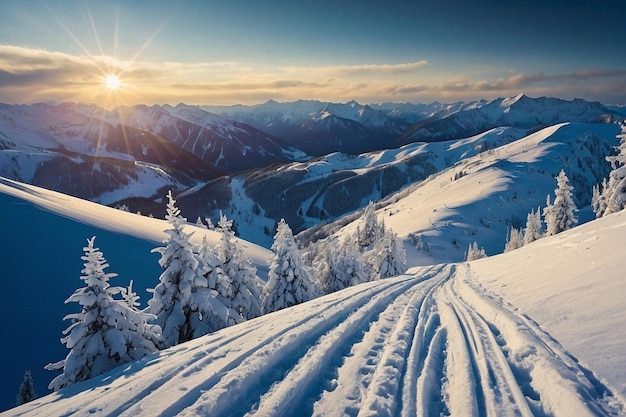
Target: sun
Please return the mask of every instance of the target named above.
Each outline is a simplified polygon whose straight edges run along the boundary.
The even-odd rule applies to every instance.
[[[119,89],[121,85],[121,81],[118,76],[111,74],[106,76],[104,80],[106,88],[110,90],[115,90]]]

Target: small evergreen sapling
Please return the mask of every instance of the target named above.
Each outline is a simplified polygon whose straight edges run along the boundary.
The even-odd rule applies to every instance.
[[[526,226],[524,233],[524,244],[530,243],[541,238],[541,231],[542,225],[539,207],[536,213],[534,209],[527,215],[527,219]]]
[[[25,371],[23,381],[20,386],[16,399],[16,405],[18,406],[29,402],[37,398],[37,395],[34,388],[34,384],[31,373],[29,370]]]
[[[505,245],[504,252],[508,252],[522,247],[524,244],[524,234],[520,229],[514,228],[509,229]]]
[[[471,261],[487,257],[486,253],[484,249],[485,248],[479,248],[477,242],[475,241],[469,245],[468,250],[465,255],[465,260],[467,261]]]

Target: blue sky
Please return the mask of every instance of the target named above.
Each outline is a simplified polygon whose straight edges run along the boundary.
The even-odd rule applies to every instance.
[[[0,102],[87,101],[107,106],[139,103],[252,104],[270,100],[314,99],[343,102],[355,99],[361,102],[405,101],[418,102],[469,100],[510,96],[522,92],[532,96],[580,97],[610,104],[626,104],[626,57],[624,53],[626,2],[620,0],[499,2],[495,1],[341,1],[217,0],[195,1],[115,0],[101,1],[23,0],[0,4]],[[103,79],[111,73],[119,77],[122,86],[116,90],[106,89]]]

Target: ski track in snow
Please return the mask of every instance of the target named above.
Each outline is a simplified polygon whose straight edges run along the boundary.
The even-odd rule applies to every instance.
[[[483,288],[474,277],[469,263],[436,265],[422,268],[417,275],[406,275],[346,289],[340,296],[331,295],[233,327],[173,348],[102,376],[92,389],[81,389],[79,385],[27,404],[18,415],[83,414],[126,416],[195,416],[199,415],[220,416],[435,416],[448,415],[481,416],[592,416],[620,415],[625,411],[621,402],[533,321]],[[68,414],[68,400],[73,404]]]

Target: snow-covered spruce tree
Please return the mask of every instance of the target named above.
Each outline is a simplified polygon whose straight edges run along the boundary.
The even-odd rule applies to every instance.
[[[37,398],[37,396],[34,388],[34,384],[31,372],[27,370],[25,371],[23,381],[20,386],[16,399],[16,405],[18,406],[29,402]]]
[[[48,387],[56,390],[83,380],[87,380],[110,370],[117,366],[140,358],[157,350],[157,346],[142,336],[129,320],[129,309],[125,301],[113,299],[113,296],[121,292],[121,288],[109,286],[109,279],[118,275],[104,272],[108,265],[99,249],[94,247],[95,237],[92,237],[84,249],[84,256],[80,257],[85,261],[81,279],[85,282],[86,286],[75,291],[66,301],[80,303],[82,312],[67,315],[64,320],[72,320],[72,324],[64,331],[65,335],[61,340],[70,351],[64,360],[46,365],[45,369],[52,370],[63,369],[63,373],[54,378]]]
[[[524,245],[524,233],[520,230],[513,227],[508,231],[505,245],[504,252],[508,252],[519,248]]]
[[[120,323],[120,329],[127,329],[127,344],[129,347],[129,353],[133,359],[137,360],[155,351],[155,348],[162,349],[166,346],[162,334],[162,330],[160,326],[154,323],[157,317],[139,309],[140,305],[139,301],[139,297],[133,290],[133,281],[131,280],[127,288],[121,288],[122,301],[126,307],[124,314],[126,319],[124,323]]]
[[[166,346],[171,346],[188,341],[227,326],[228,319],[228,309],[215,298],[208,286],[207,280],[204,276],[201,263],[193,250],[190,240],[191,234],[184,232],[184,224],[187,220],[181,216],[170,191],[168,195],[167,213],[166,218],[172,228],[165,230],[169,237],[165,242],[166,247],[153,248],[153,252],[161,253],[159,264],[165,269],[159,278],[159,284],[152,290],[153,296],[146,311],[156,316],[156,323],[161,327]]]
[[[384,227],[378,221],[376,214],[374,203],[371,200],[366,207],[357,230],[357,241],[359,246],[362,250],[372,246],[382,234]]]
[[[608,188],[608,183],[606,178],[604,178],[601,184],[596,185],[592,187],[592,198],[591,203],[592,209],[597,218],[602,217],[606,211],[607,207],[607,200]]]
[[[623,210],[626,206],[626,124],[622,124],[622,134],[618,135],[621,140],[618,155],[606,158],[612,165],[612,170],[609,176],[608,184],[603,188],[603,192],[605,208],[601,215],[608,215]]]
[[[207,225],[205,225],[201,217],[199,215],[196,220],[196,226],[200,227],[201,228],[208,229]]]
[[[228,308],[233,310],[236,315],[232,319],[232,324],[257,317],[261,315],[261,302],[263,283],[256,274],[256,270],[250,259],[246,257],[235,239],[231,221],[227,220],[226,216],[221,214],[217,229],[221,234],[220,242],[215,248],[218,262],[216,281],[216,289]]]
[[[534,209],[527,215],[527,219],[526,226],[524,233],[524,244],[530,243],[541,238],[541,229],[542,227],[541,214],[539,207],[536,213]]]
[[[268,280],[263,292],[262,307],[262,312],[267,313],[275,311],[308,301],[322,295],[321,287],[310,270],[305,265],[289,226],[282,219],[278,224],[272,247],[273,255],[270,260]]]
[[[549,236],[557,234],[574,227],[578,222],[574,213],[576,206],[572,199],[572,193],[573,187],[568,184],[568,178],[562,169],[557,177],[557,187],[555,190],[555,196],[554,203],[550,204],[549,195],[547,201],[547,206],[544,210],[544,217],[546,225],[546,234]]]
[[[487,257],[486,253],[484,249],[485,248],[479,248],[477,242],[475,241],[469,245],[468,250],[465,255],[465,260],[467,261],[471,261]]]
[[[222,282],[224,277],[218,275],[218,270],[220,263],[214,249],[209,245],[205,235],[204,235],[199,248],[197,248],[197,255],[200,265],[201,274],[207,279],[207,285],[213,295],[219,299],[220,292],[229,292],[230,281]]]
[[[325,239],[317,241],[315,245],[316,254],[312,262],[316,278],[320,284],[323,292],[327,294],[336,291],[334,282],[336,268],[335,263],[336,253],[338,246],[337,238],[332,235]]]
[[[316,274],[324,292],[328,294],[334,292],[344,289],[351,286],[366,282],[368,278],[363,269],[363,261],[361,253],[356,248],[356,243],[349,239],[340,243],[332,235],[324,245],[324,248],[316,259],[314,263],[316,270]]]
[[[387,278],[402,274],[407,270],[406,257],[406,253],[402,242],[392,230],[388,229],[383,232],[381,237],[376,240],[374,247],[366,256],[372,266],[370,279],[375,280]]]

